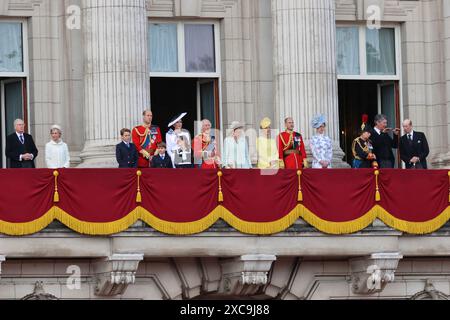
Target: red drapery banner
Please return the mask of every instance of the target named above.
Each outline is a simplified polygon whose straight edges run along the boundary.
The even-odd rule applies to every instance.
[[[76,232],[92,235],[108,235],[124,231],[140,219],[160,232],[176,235],[185,235],[203,232],[213,225],[217,220],[222,219],[241,232],[258,235],[272,234],[284,231],[301,218],[322,232],[332,234],[345,234],[357,232],[365,228],[378,218],[397,230],[413,234],[424,234],[436,231],[450,219],[450,172],[442,170],[416,170],[412,171],[392,170],[303,170],[281,170],[277,172],[254,170],[180,170],[148,169],[140,171],[124,169],[66,169],[54,171],[45,169],[25,170],[0,170],[0,227],[0,233],[11,235],[29,235],[40,231],[57,219]]]

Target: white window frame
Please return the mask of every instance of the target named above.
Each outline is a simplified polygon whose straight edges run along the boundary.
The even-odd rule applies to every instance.
[[[394,29],[395,41],[395,51],[396,71],[396,75],[369,75],[367,72],[366,39],[366,30],[367,26],[366,24],[344,23],[337,23],[336,27],[358,27],[359,35],[359,55],[360,59],[359,64],[360,74],[354,75],[338,75],[338,80],[395,80],[400,81],[402,76],[401,55],[401,37],[400,26],[397,24],[382,24],[380,28],[389,28]]]
[[[23,72],[0,72],[0,77],[7,78],[23,78],[28,77],[29,72],[28,45],[28,28],[27,21],[24,19],[4,18],[0,18],[0,22],[5,22],[22,23],[22,54]]]
[[[27,113],[28,118],[27,125],[29,133],[31,128],[30,106],[29,69],[28,25],[28,21],[26,19],[14,18],[1,18],[0,22],[7,22],[22,23],[22,46],[23,72],[0,72],[0,78],[2,78],[0,106],[0,110],[1,118],[2,123],[1,130],[3,130],[0,135],[2,138],[2,150],[3,168],[6,168],[6,157],[5,153],[6,145],[6,135],[4,131],[6,127],[5,110],[5,105],[4,84],[22,79],[25,81],[27,90],[26,95],[27,95],[26,104],[24,108]]]
[[[177,24],[178,57],[178,72],[149,72],[149,81],[153,78],[169,77],[176,78],[198,78],[199,80],[206,79],[218,79],[219,93],[219,112],[220,128],[224,127],[223,117],[222,90],[221,45],[220,34],[220,22],[216,20],[181,20],[165,19],[157,18],[159,19],[149,18],[147,22],[148,25],[152,23],[161,24]],[[184,25],[187,24],[197,24],[214,25],[215,62],[216,65],[215,72],[211,73],[207,73],[185,72],[185,48]],[[198,88],[197,93],[198,95]]]
[[[177,24],[178,57],[178,72],[153,72],[149,71],[150,77],[161,77],[194,78],[218,78],[220,82],[221,72],[220,36],[220,23],[212,20],[178,20],[176,21],[164,19],[149,19],[148,24]],[[185,59],[185,39],[184,26],[189,24],[197,25],[201,24],[212,25],[214,26],[215,61],[215,72],[186,72]]]

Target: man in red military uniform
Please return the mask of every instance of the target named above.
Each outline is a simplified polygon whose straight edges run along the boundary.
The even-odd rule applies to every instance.
[[[300,169],[307,168],[308,165],[306,152],[304,142],[301,134],[294,131],[294,122],[292,118],[288,118],[285,120],[286,130],[279,135],[278,140],[278,145],[280,161],[280,166],[289,169]]]
[[[157,144],[162,142],[162,137],[160,129],[158,126],[152,125],[153,113],[149,110],[143,111],[143,125],[134,128],[132,134],[132,140],[136,147],[139,154],[138,164],[138,168],[149,168],[151,159],[154,156],[157,149]]]

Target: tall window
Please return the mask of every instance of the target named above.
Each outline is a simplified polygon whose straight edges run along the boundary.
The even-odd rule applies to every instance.
[[[212,77],[219,76],[218,55],[218,34],[217,25],[213,23],[162,22],[158,23],[153,21],[149,23],[149,62],[150,72],[152,76],[199,76]]]
[[[18,22],[0,22],[0,72],[11,72],[18,73],[24,72],[23,53],[23,44],[22,23]]]
[[[0,153],[0,168],[7,167],[5,154],[6,136],[14,132],[13,124],[15,119],[20,118],[24,119],[27,125],[27,129],[29,128],[28,117],[28,108],[27,85],[28,70],[27,35],[27,25],[25,21],[13,19],[0,19]]]
[[[149,60],[150,70],[153,72],[178,72],[178,55],[177,24],[150,24],[149,29]]]
[[[208,25],[185,25],[185,37],[186,59],[186,72],[216,72],[215,63],[214,29],[214,26]]]
[[[337,27],[337,65],[339,74],[349,75],[353,75],[360,74],[359,47],[359,31],[358,27]]]
[[[373,75],[396,75],[396,63],[395,58],[396,54],[395,43],[395,36],[394,29],[390,28],[383,28],[379,30],[375,29],[371,30],[368,29],[366,33],[366,44],[367,66],[367,73]]]
[[[380,29],[369,29],[364,26],[343,25],[337,27],[336,31],[337,53],[337,71],[340,79],[379,79],[398,80],[400,75],[398,33],[398,27],[384,27]]]

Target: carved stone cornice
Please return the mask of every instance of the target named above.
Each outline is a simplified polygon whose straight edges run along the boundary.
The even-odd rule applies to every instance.
[[[268,282],[268,274],[271,269],[273,262],[277,260],[275,255],[245,255],[238,258],[224,260],[221,262],[222,272],[222,278],[219,289],[219,293],[221,294],[237,296],[252,296],[258,293]]]
[[[395,281],[395,272],[398,266],[399,261],[403,258],[402,254],[396,252],[391,253],[375,253],[365,257],[350,259],[351,276],[352,290],[354,294],[372,294],[382,292],[387,284]]]
[[[235,6],[238,0],[147,0],[147,10],[149,15],[153,17],[167,17],[190,18],[194,17],[196,18],[200,17],[205,18],[224,18],[226,14],[227,10]]]
[[[2,0],[4,1],[0,1],[0,16],[2,15],[7,16],[10,12],[11,11],[28,11],[33,12],[37,6],[41,5],[43,0]]]
[[[95,294],[99,296],[114,296],[123,294],[130,284],[134,284],[136,272],[138,268],[139,262],[143,260],[144,256],[143,254],[115,254],[110,257],[103,260],[98,261],[94,263],[94,270],[96,285],[96,289]]]
[[[410,300],[449,300],[450,298],[449,296],[437,290],[434,286],[432,282],[428,279],[426,282],[425,287],[423,291],[419,292],[410,298]]]
[[[1,267],[3,262],[7,259],[6,258],[4,255],[0,255],[0,278],[1,280],[2,269]]]
[[[403,22],[408,20],[410,13],[420,6],[420,1],[409,1],[387,0],[336,0],[336,16],[337,20],[354,20],[363,21],[367,19],[368,17],[367,9],[371,6],[378,6],[380,9],[381,21],[394,21]]]

